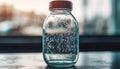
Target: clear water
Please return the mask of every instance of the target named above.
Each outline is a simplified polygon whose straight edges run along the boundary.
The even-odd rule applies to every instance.
[[[71,66],[75,64],[78,56],[78,50],[79,52],[78,45],[78,41],[79,43],[78,39],[79,41],[78,33],[74,32],[66,32],[64,33],[60,33],[52,34],[44,33],[43,42],[44,43],[43,46],[44,47],[43,50],[44,58],[48,65],[56,67],[64,67]]]

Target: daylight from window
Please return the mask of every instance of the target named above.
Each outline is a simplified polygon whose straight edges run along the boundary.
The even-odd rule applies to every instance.
[[[49,8],[49,2],[53,0],[11,0],[0,0],[0,36],[41,36],[42,34],[42,28],[44,21],[49,14],[50,13]],[[73,4],[73,8],[72,12],[75,17],[77,20],[79,24],[79,29],[80,35],[109,35],[114,33],[114,25],[112,11],[112,4],[111,0],[70,0]]]

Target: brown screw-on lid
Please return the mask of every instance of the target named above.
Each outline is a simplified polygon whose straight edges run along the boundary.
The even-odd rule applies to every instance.
[[[71,1],[61,0],[57,0],[55,1],[51,1],[49,7],[50,10],[59,8],[62,9],[69,9],[71,12],[72,8],[72,4]]]

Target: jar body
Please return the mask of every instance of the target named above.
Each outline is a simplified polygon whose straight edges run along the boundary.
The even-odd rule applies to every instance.
[[[49,66],[56,67],[68,67],[74,65],[77,61],[79,53],[79,26],[77,22],[70,12],[62,10],[57,10],[59,11],[55,11],[51,13],[45,21],[44,25],[43,26],[43,36],[42,40],[43,44],[42,46],[43,46],[42,48],[43,52],[43,56],[45,61]]]

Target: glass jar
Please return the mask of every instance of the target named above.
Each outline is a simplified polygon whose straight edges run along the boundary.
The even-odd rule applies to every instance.
[[[72,7],[72,3],[69,1],[61,1],[57,0],[59,1],[54,1],[50,2],[50,8],[49,8],[51,12],[50,14],[45,21],[43,25],[43,36],[42,40],[43,46],[42,44],[43,48],[42,46],[43,54],[43,55],[45,62],[49,65],[47,66],[58,67],[66,67],[73,66],[77,61],[79,53],[79,26],[76,20],[72,14],[71,13]]]

